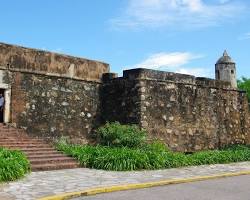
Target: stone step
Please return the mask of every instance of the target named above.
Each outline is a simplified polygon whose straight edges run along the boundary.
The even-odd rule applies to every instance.
[[[75,162],[69,162],[69,163],[51,164],[36,164],[31,166],[32,171],[43,171],[54,170],[67,169],[76,168],[80,166]]]
[[[42,148],[44,147],[39,148],[33,147],[29,148],[25,147],[18,148],[12,147],[14,148],[10,148],[8,149],[20,150],[24,152],[38,152],[36,151],[40,152],[55,151],[53,148],[49,147],[48,148],[46,147]]]
[[[31,159],[29,158],[30,163],[33,165],[41,164],[42,165],[46,164],[50,164],[54,163],[57,164],[61,163],[59,164],[64,163],[72,163],[76,161],[73,158],[64,156],[64,157],[47,158],[40,158],[36,159],[38,158],[33,159],[35,158]]]
[[[13,130],[18,130],[23,131],[25,130],[17,128],[5,126],[0,126],[1,128],[1,130],[6,130],[4,129]]]
[[[24,134],[24,136],[20,135],[0,135],[0,140],[7,139],[17,140],[22,139],[29,139],[29,136],[25,136]]]
[[[46,144],[40,144],[42,143],[38,144],[33,144],[28,143],[24,144],[8,144],[0,145],[1,146],[2,146],[6,148],[15,149],[19,149],[28,148],[26,149],[33,148],[52,148],[50,145]]]
[[[13,132],[7,131],[0,131],[0,136],[7,135],[11,135],[9,136],[14,135],[12,136],[16,135],[20,135],[27,136],[27,134],[18,132],[18,131]]]
[[[2,133],[3,130],[3,132],[6,131],[12,131],[25,132],[25,131],[21,129],[17,129],[8,127],[0,127]]]
[[[36,137],[32,137],[28,135],[22,130],[17,129],[4,126],[0,125],[0,146],[10,149],[23,151],[22,152],[26,155],[30,162],[32,171],[38,171],[53,170],[62,169],[75,168],[79,167],[77,162],[71,157],[67,156],[53,148],[53,146],[43,140]]]
[[[19,139],[15,138],[3,138],[1,139],[0,137],[0,143],[4,143],[8,142],[19,143],[17,142],[22,143],[30,143],[28,142],[32,143],[34,142],[41,143],[45,143],[44,140],[40,139],[34,139],[26,138],[28,139],[22,138],[17,138]]]
[[[30,141],[28,139],[18,138],[13,138],[7,137],[9,138],[0,138],[0,142],[24,142],[22,141],[26,142],[24,141]]]
[[[0,146],[3,145],[38,145],[45,144],[39,141],[34,141],[36,140],[32,141],[20,141],[6,140],[5,141],[1,140],[0,141]]]
[[[15,131],[0,131],[0,134],[3,135],[18,135],[22,134],[22,133]]]
[[[2,130],[0,132],[3,133],[18,133],[23,134],[21,133],[27,134],[22,130],[8,129],[6,129],[0,128]]]
[[[58,151],[57,151],[53,149],[54,150],[44,151],[33,151],[25,150],[27,151],[23,153],[28,157],[30,156],[34,156],[38,155],[38,156],[55,154],[55,155],[58,154]]]
[[[2,131],[1,129],[0,134],[1,135],[23,135],[21,134],[26,135],[28,134],[17,131]]]
[[[58,152],[56,152],[53,154],[54,153],[48,154],[50,153],[42,154],[38,155],[40,154],[30,154],[26,156],[30,159],[48,158],[54,158],[65,157],[65,155]]]

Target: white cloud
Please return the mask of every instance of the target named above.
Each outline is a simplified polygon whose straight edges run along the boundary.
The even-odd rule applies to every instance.
[[[204,0],[129,0],[128,3],[127,8],[125,8],[125,12],[118,17],[111,20],[112,25],[117,28],[121,28],[124,27],[128,28],[155,27],[173,27],[177,28],[200,27],[204,27],[209,26],[216,25],[223,21],[229,20],[234,20],[236,16],[246,8],[242,3],[237,3],[226,0],[221,0],[216,3],[210,4],[205,3]]]
[[[202,57],[200,55],[196,55],[186,52],[181,52],[167,53],[163,52],[165,53],[159,53],[151,55],[145,60],[142,62],[133,66],[133,68],[147,68],[156,69],[168,67],[178,67],[188,63],[191,60]]]
[[[209,77],[211,76],[211,72],[208,69],[204,68],[180,68],[175,71],[177,73],[186,74],[193,75],[197,77]]]
[[[137,64],[130,66],[125,67],[125,69],[139,68],[143,68],[159,70],[164,70],[179,73],[188,74],[196,76],[208,76],[210,75],[209,71],[205,68],[197,68],[183,67],[183,65],[188,64],[190,61],[204,57],[202,55],[194,54],[187,52],[175,52],[171,53],[161,52],[163,53],[159,53],[151,55],[143,61]]]
[[[250,39],[250,32],[248,33],[246,33],[238,38],[240,40],[245,40]]]

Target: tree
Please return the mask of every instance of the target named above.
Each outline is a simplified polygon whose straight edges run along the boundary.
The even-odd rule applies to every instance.
[[[246,91],[247,93],[249,103],[250,101],[250,78],[242,77],[240,81],[239,79],[237,82],[238,86],[238,88]]]

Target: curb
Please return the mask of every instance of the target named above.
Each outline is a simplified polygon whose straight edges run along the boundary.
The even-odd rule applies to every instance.
[[[114,186],[108,186],[96,188],[88,189],[81,191],[75,192],[71,192],[58,195],[50,196],[38,199],[39,200],[65,200],[82,196],[90,196],[103,193],[107,193],[119,191],[123,191],[136,189],[140,189],[166,185],[177,184],[193,182],[221,178],[237,176],[244,175],[250,175],[250,171],[243,171],[239,172],[236,172],[219,174],[207,176],[199,176],[190,178],[176,179],[168,179],[154,182],[150,182],[134,184],[129,184]]]

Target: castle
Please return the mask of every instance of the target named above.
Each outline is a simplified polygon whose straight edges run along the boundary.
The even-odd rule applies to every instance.
[[[133,69],[124,71],[122,78],[113,73],[110,73],[108,64],[96,61],[11,45],[0,43],[0,92],[5,94],[5,106],[3,116],[3,121],[24,129],[31,135],[52,140],[57,137],[66,136],[74,142],[87,142],[94,138],[94,130],[107,121],[117,121],[128,124],[136,124],[147,130],[151,139],[156,138],[163,140],[171,149],[178,151],[189,152],[207,149],[213,149],[236,143],[250,143],[249,109],[246,93],[237,89],[236,78],[236,65],[225,51],[215,66],[216,80],[205,78],[197,78],[193,76],[146,69]]]

